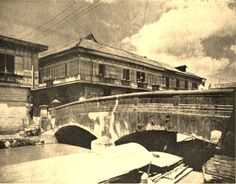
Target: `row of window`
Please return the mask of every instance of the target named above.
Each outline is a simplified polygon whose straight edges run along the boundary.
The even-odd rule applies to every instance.
[[[125,69],[118,68],[114,66],[110,66],[102,64],[94,65],[92,67],[92,63],[87,61],[81,62],[74,61],[70,61],[70,62],[45,67],[44,69],[40,69],[40,82],[42,82],[48,79],[53,80],[61,78],[68,77],[75,75],[82,74],[89,76],[91,76],[93,72],[92,70],[94,70],[94,74],[95,76],[99,76],[100,78],[119,79],[129,82],[130,81],[139,83],[143,83],[147,82],[151,84],[155,83],[156,84],[160,84],[161,80],[160,76],[158,76],[150,74],[148,74],[147,78],[144,72],[137,71],[135,75],[135,71],[131,71],[128,69],[123,68]]]
[[[176,86],[172,85],[173,88],[180,89],[189,89],[189,83],[186,79],[185,81],[178,79],[176,79],[175,81],[175,85]],[[166,79],[166,87],[168,90],[171,86],[170,85],[170,80],[167,76]],[[195,90],[193,89],[198,89],[198,84],[193,82],[191,88],[191,89]]]
[[[121,80],[123,85],[129,85],[130,80],[137,83],[139,87],[146,88],[148,83],[155,86],[160,86],[163,82],[161,76],[151,74],[139,71],[135,72],[135,71],[124,68],[119,68],[114,66],[102,64],[93,64],[89,59],[85,58],[80,58],[80,63],[76,60],[72,60],[66,63],[63,63],[51,66],[47,66],[46,68],[40,70],[40,83],[48,79],[52,80],[61,78],[68,77],[75,75],[82,74],[86,76],[97,76],[101,79],[108,79],[99,81],[108,81],[112,82],[112,79],[117,79]],[[171,88],[182,89],[189,89],[189,83],[186,79],[186,81],[178,79],[171,79],[167,77],[165,79],[165,85],[167,89]],[[197,83],[192,83],[192,89],[197,89]]]

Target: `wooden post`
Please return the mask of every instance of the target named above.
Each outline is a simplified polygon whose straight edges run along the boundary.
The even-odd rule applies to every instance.
[[[34,70],[34,65],[32,63],[32,70],[31,68],[32,74],[32,89],[34,89],[35,83],[34,79],[35,81]],[[33,56],[32,59],[33,60]],[[32,61],[32,62],[33,62],[34,61]]]
[[[23,126],[24,138],[26,136],[25,131],[25,127],[24,118],[22,118],[22,122]]]
[[[42,132],[44,131],[45,125],[44,126],[45,119],[48,119],[48,105],[41,105],[39,106],[40,112],[40,124],[39,125],[41,133]]]

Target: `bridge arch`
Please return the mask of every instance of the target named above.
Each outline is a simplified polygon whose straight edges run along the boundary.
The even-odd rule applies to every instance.
[[[72,145],[73,145],[86,148],[91,149],[91,142],[96,139],[97,139],[97,137],[87,130],[78,125],[74,124],[68,124],[58,128],[58,129],[54,134],[59,144],[60,143]]]
[[[172,132],[164,130],[145,130],[143,131],[135,132],[121,137],[115,141],[115,145],[119,145],[128,143],[133,142],[140,144],[150,151],[158,151],[170,153],[176,155],[177,155],[183,158],[185,163],[189,165],[194,169],[198,171],[201,171],[202,167],[203,164],[207,162],[212,156],[214,152],[214,145],[213,145],[208,142],[198,139],[186,139],[185,141],[177,142],[177,132]]]
[[[176,144],[177,138],[177,133],[173,132],[166,131],[162,130],[146,130],[142,131],[139,131],[132,133],[126,135],[121,137],[115,141],[115,145],[119,145],[128,143],[133,142],[143,145],[144,147],[150,151],[166,151],[167,148],[170,149]]]

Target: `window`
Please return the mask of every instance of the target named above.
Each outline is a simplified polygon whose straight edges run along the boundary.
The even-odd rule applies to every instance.
[[[0,54],[0,72],[5,72],[5,56],[2,54]]]
[[[39,83],[42,83],[43,81],[44,73],[44,69],[40,69],[39,72]]]
[[[84,76],[89,76],[87,75],[91,76],[92,74],[92,63],[90,59],[83,57],[81,57],[80,60],[80,74],[84,74]]]
[[[154,85],[159,84],[161,83],[160,78],[159,76],[155,75],[153,75],[152,78],[152,80],[151,84],[156,84]]]
[[[105,75],[105,65],[103,64],[99,64],[99,76],[104,77]]]
[[[153,80],[153,75],[149,74],[147,74],[146,79],[146,80],[148,84],[152,84]]]
[[[129,81],[130,79],[130,71],[127,69],[123,69],[123,80]]]
[[[32,68],[31,57],[25,56],[24,57],[24,67],[23,65],[24,70],[31,70]]]
[[[60,65],[56,65],[54,70],[55,72],[55,78],[61,78],[65,77],[65,71],[66,67],[65,69],[65,64],[58,64]]]
[[[67,73],[66,71],[67,75],[68,76],[72,76],[78,74],[79,68],[78,62],[75,60],[76,61],[71,61],[66,64],[67,65],[66,69],[67,67]]]
[[[198,88],[197,83],[192,83],[192,89],[194,90]]]
[[[21,75],[23,74],[23,57],[17,56],[15,56],[15,73]]]
[[[145,82],[145,73],[143,72],[137,72],[137,82]]]
[[[166,88],[169,88],[170,87],[169,83],[170,84],[169,78],[167,76],[166,78]]]
[[[113,79],[117,79],[117,67],[109,65],[106,65],[106,77]]]
[[[180,80],[178,79],[176,79],[176,88],[179,89],[180,87]]]
[[[185,89],[188,89],[188,81],[185,81]]]
[[[9,73],[14,73],[15,67],[15,57],[10,55],[4,54],[0,54],[0,72]]]

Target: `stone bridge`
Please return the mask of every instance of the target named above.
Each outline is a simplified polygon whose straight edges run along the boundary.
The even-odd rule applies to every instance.
[[[72,140],[81,142],[79,146],[89,147],[92,140],[106,136],[116,143],[120,143],[125,142],[127,138],[132,139],[140,139],[139,141],[148,143],[154,146],[157,139],[159,143],[162,142],[161,146],[163,146],[168,142],[176,141],[176,133],[180,133],[192,136],[199,139],[210,142],[214,137],[214,131],[219,135],[221,144],[229,132],[234,136],[235,132],[235,101],[236,97],[235,93],[235,89],[217,89],[219,90],[199,91],[168,91],[146,92],[127,94],[90,99],[83,101],[78,101],[59,106],[54,109],[51,109],[52,117],[54,117],[55,125],[57,130],[55,134],[59,142],[68,143]],[[61,139],[63,136],[63,142]]]

